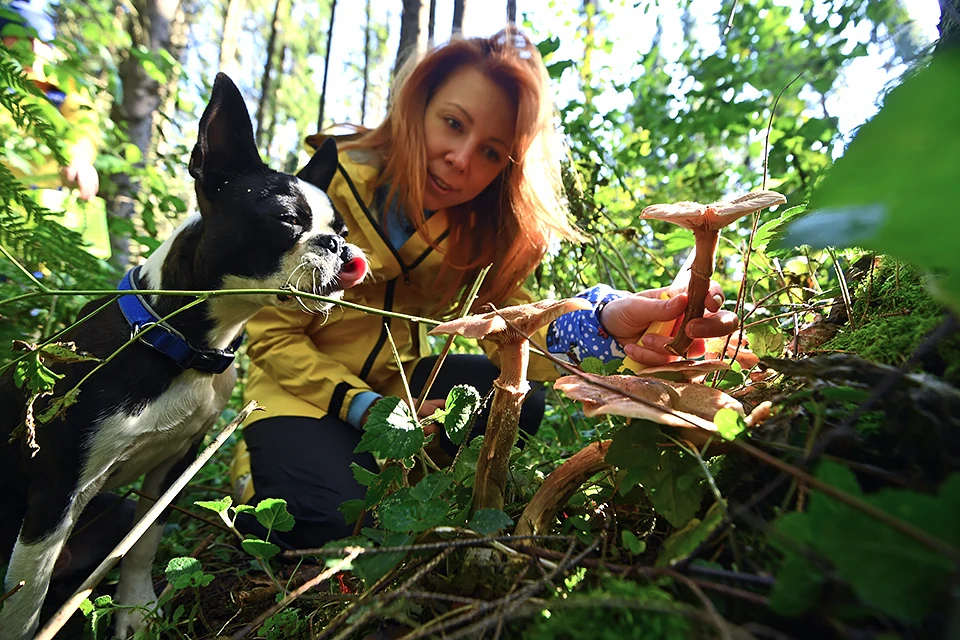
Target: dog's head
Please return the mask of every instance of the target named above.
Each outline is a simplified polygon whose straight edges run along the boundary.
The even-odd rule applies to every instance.
[[[336,143],[329,138],[296,176],[271,170],[262,162],[255,143],[250,118],[241,94],[229,77],[221,73],[216,77],[210,101],[201,118],[197,143],[190,158],[189,171],[196,181],[196,189],[202,221],[202,233],[199,250],[203,268],[225,288],[279,289],[291,283],[300,290],[335,298],[362,280],[367,271],[366,261],[357,247],[345,241],[346,226],[325,193],[338,167]],[[255,296],[259,304],[296,305],[291,296]],[[311,310],[324,311],[331,305],[305,301]]]

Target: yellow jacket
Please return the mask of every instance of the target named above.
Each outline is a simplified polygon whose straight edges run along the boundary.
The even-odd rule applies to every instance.
[[[370,390],[386,395],[403,395],[399,367],[389,347],[386,324],[395,343],[408,376],[419,359],[432,354],[427,337],[428,325],[388,318],[338,306],[328,316],[311,315],[299,309],[266,308],[248,323],[250,368],[245,393],[247,399],[255,399],[266,409],[251,416],[247,425],[271,416],[295,415],[321,418],[331,412],[344,421],[355,394]],[[364,250],[372,273],[361,283],[345,292],[344,300],[413,316],[429,317],[436,305],[435,281],[444,257],[416,233],[398,250],[393,250],[378,222],[379,214],[371,209],[379,168],[365,151],[340,153],[340,168],[327,193],[347,224],[349,241]],[[439,240],[441,251],[446,247],[447,220],[445,211],[439,211],[428,219],[427,227],[432,237]],[[556,371],[548,360],[532,357],[529,378],[542,380],[556,377]],[[515,304],[533,299],[523,290],[505,304]]]

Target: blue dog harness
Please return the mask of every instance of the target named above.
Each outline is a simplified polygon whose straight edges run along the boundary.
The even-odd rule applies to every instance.
[[[167,356],[183,369],[192,369],[205,373],[222,373],[233,364],[236,351],[242,342],[243,332],[236,338],[226,350],[218,349],[197,349],[179,332],[161,319],[146,301],[139,295],[121,295],[118,299],[120,310],[130,326],[132,335],[149,325],[154,325],[139,336],[140,341]],[[127,272],[118,286],[119,291],[140,291],[139,282],[140,265]]]

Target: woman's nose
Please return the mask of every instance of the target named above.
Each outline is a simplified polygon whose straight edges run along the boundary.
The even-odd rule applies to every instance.
[[[451,148],[446,155],[446,162],[453,168],[463,173],[468,168],[471,151],[470,150],[470,145],[464,144]]]

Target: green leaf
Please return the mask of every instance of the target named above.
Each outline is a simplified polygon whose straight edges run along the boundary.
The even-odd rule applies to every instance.
[[[364,509],[364,501],[359,499],[351,499],[343,502],[337,509],[342,513],[347,524],[351,524],[356,523]]]
[[[622,543],[631,554],[636,555],[643,554],[646,550],[646,541],[638,538],[634,533],[625,529],[621,531]]]
[[[74,388],[62,396],[55,399],[38,417],[39,421],[43,423],[47,423],[59,416],[62,416],[67,409],[78,401],[80,390],[79,388]]]
[[[650,498],[655,510],[662,515],[675,527],[682,527],[693,517],[699,509],[702,498],[702,489],[699,480],[701,472],[698,462],[690,455],[677,450],[664,450],[660,458],[660,464],[649,480],[642,483],[647,494]]]
[[[714,503],[707,512],[702,522],[697,518],[692,518],[687,525],[671,534],[663,543],[663,548],[655,563],[655,566],[671,566],[692,556],[697,550],[720,526],[723,520],[723,513],[718,502]]]
[[[444,474],[436,473],[426,476],[415,488],[402,488],[386,497],[382,502],[379,512],[381,524],[386,529],[397,532],[422,532],[442,524],[446,519],[450,506],[447,500],[442,499],[438,496],[452,484],[452,479]]]
[[[364,433],[356,449],[357,453],[368,451],[381,458],[391,459],[406,458],[414,455],[424,445],[424,434],[406,403],[395,397],[385,397],[374,404],[364,428]]]
[[[783,355],[783,351],[787,341],[787,337],[779,328],[775,323],[766,322],[751,327],[746,330],[751,350],[759,357],[779,357]]]
[[[591,356],[583,359],[580,363],[580,369],[586,373],[598,375],[604,375],[605,364],[601,359]]]
[[[753,241],[753,246],[754,250],[765,251],[770,243],[775,240],[780,239],[783,235],[789,222],[806,212],[806,205],[798,205],[779,212],[778,217],[763,224],[758,228]]]
[[[223,498],[217,501],[195,501],[194,504],[199,507],[221,514],[226,512],[232,504],[232,496],[224,496]]]
[[[406,555],[403,551],[393,553],[365,554],[357,557],[353,562],[353,569],[356,575],[363,580],[366,585],[370,585],[385,575],[400,563]],[[415,536],[402,533],[392,533],[384,536],[381,546],[390,547],[398,547],[410,544],[415,541]]]
[[[241,546],[248,554],[266,561],[268,561],[280,552],[280,548],[275,544],[255,538],[248,538],[241,541]]]
[[[259,502],[256,506],[254,514],[259,523],[270,531],[290,532],[294,526],[295,522],[294,518],[287,509],[287,504],[284,499],[268,498]]]
[[[76,363],[83,362],[99,362],[99,359],[89,354],[77,352],[75,343],[53,343],[40,347],[40,351],[44,358],[52,362]]]
[[[659,464],[661,450],[659,443],[662,437],[658,425],[649,421],[635,420],[614,435],[605,459],[609,463],[626,472],[625,477],[621,479],[620,490],[621,494],[626,494],[635,484],[651,477]]]
[[[364,502],[364,506],[369,509],[373,508],[381,502],[384,496],[390,489],[394,485],[401,485],[403,472],[399,466],[391,465],[385,469],[372,480],[365,497]]]
[[[848,247],[857,246],[886,253],[939,275],[935,290],[955,311],[960,309],[960,226],[955,223],[953,211],[960,198],[960,184],[956,170],[956,151],[960,146],[960,127],[956,127],[956,105],[960,103],[960,63],[956,52],[946,52],[934,58],[928,67],[912,75],[887,95],[884,106],[872,120],[862,126],[848,148],[812,196],[810,206],[814,213],[791,224],[782,244],[789,246],[805,244],[818,248],[828,246]]]
[[[771,536],[770,541],[784,553],[784,560],[777,573],[777,578],[770,596],[770,606],[775,612],[788,616],[798,616],[817,606],[825,579],[823,573],[804,553],[805,549],[811,542],[811,538],[808,514],[796,512],[786,514],[777,519],[774,525],[777,535]],[[786,544],[785,540],[792,540],[795,544]]]
[[[350,468],[357,483],[365,487],[369,487],[371,483],[377,474],[368,470],[355,462],[351,462]]]
[[[175,589],[180,590],[192,586],[200,586],[203,576],[202,565],[197,559],[189,557],[175,557],[170,560],[165,570],[165,574],[168,581]]]
[[[16,363],[14,370],[14,380],[17,388],[24,388],[25,383],[27,389],[31,394],[52,392],[57,380],[62,379],[64,375],[55,373],[43,364],[40,352],[34,351]]]
[[[778,519],[776,526],[802,544],[806,544],[832,563],[839,577],[848,582],[862,601],[884,613],[908,622],[918,621],[931,612],[948,588],[954,568],[950,560],[859,510],[814,490],[807,513],[789,514]],[[901,489],[886,489],[869,496],[863,495],[852,472],[839,464],[825,461],[819,465],[817,477],[953,545],[960,545],[960,474],[954,474],[942,485],[938,497]],[[816,582],[810,570],[803,568],[799,561],[787,555],[784,571],[794,579],[800,573],[811,586]]]
[[[719,434],[725,439],[733,440],[746,429],[746,425],[742,416],[732,409],[726,408],[722,408],[715,414],[713,422],[717,426]]]
[[[512,525],[513,521],[508,515],[499,509],[486,508],[484,509],[479,509],[473,516],[468,523],[469,528],[483,535],[492,535]]]
[[[444,422],[444,428],[448,436],[453,443],[459,445],[467,435],[467,430],[473,416],[480,404],[481,400],[479,393],[473,387],[466,385],[459,385],[452,388],[447,397]]]

